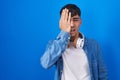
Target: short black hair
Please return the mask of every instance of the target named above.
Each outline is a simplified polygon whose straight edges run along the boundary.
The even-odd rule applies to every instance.
[[[61,16],[62,10],[66,8],[70,11],[68,12],[72,12],[71,13],[72,18],[73,16],[78,15],[81,17],[81,10],[80,9],[77,5],[73,4],[67,4],[61,8],[60,12],[60,16]]]

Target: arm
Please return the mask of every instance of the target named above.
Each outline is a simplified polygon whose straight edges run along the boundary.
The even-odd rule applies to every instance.
[[[97,80],[108,80],[108,76],[107,69],[105,65],[104,61],[102,57],[102,53],[100,48],[98,44],[97,46],[98,52],[98,77],[99,79]]]
[[[66,48],[68,44],[69,39],[67,39],[71,36],[70,35],[69,33],[71,28],[70,25],[71,13],[69,12],[68,14],[68,9],[63,9],[62,14],[60,20],[60,24],[59,22],[61,31],[56,40],[50,41],[46,50],[44,54],[41,58],[41,63],[44,68],[48,68],[52,66],[54,63],[55,65],[55,63],[59,58]]]
[[[41,58],[41,65],[45,68],[47,69],[48,68],[52,66],[59,58],[66,48],[69,40],[70,34],[68,32],[62,31],[61,31],[56,40],[50,41],[43,56]]]

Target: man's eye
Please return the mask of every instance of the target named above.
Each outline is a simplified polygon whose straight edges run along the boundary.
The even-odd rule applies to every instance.
[[[75,20],[73,21],[77,21],[79,20]]]

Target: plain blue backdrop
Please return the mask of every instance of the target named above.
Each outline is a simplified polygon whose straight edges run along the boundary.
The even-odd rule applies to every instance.
[[[45,70],[40,64],[40,58],[44,51],[49,40],[54,39],[55,39],[59,32],[60,32],[59,25],[59,11],[63,5],[67,4],[68,3],[74,3],[80,7],[82,12],[82,24],[80,28],[80,31],[86,36],[94,39],[98,41],[101,47],[103,52],[103,56],[108,69],[109,77],[110,80],[120,80],[120,27],[120,1],[118,0],[42,0],[44,1],[36,0],[0,0],[0,80],[53,80],[54,76],[54,72],[55,66],[48,70]]]

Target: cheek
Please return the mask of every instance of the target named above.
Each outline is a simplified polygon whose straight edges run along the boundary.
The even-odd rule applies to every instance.
[[[76,25],[76,29],[79,29],[80,25],[80,23],[77,23]]]
[[[79,20],[77,24],[77,25],[79,28],[81,24],[81,20]]]

